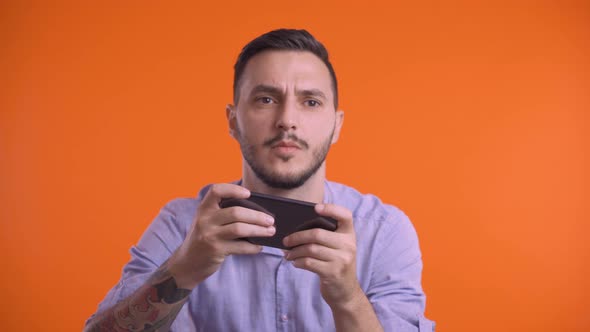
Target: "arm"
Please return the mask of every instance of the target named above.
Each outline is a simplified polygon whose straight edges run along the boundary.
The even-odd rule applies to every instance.
[[[337,331],[341,332],[346,331],[384,331],[374,311],[372,306],[359,286],[351,300],[339,304],[331,305],[334,319]]]
[[[407,216],[397,209],[390,209],[387,222],[379,222],[375,231],[377,236],[371,239],[374,248],[371,253],[371,260],[372,264],[370,282],[365,289],[366,294],[374,309],[385,331],[406,332],[433,332],[435,323],[424,317],[425,305],[425,295],[421,285],[422,267],[422,257],[416,232]]]
[[[264,213],[240,207],[221,209],[218,204],[222,198],[247,198],[250,194],[248,190],[240,186],[229,184],[218,184],[211,187],[200,204],[190,230],[178,248],[157,270],[150,278],[133,293],[111,307],[97,314],[87,325],[86,331],[167,331],[194,287],[218,270],[226,257],[231,254],[255,254],[261,251],[261,247],[238,239],[253,236],[270,236],[274,233],[273,218]],[[161,255],[152,251],[146,257]],[[159,239],[161,234],[154,236]]]
[[[338,220],[338,228],[334,233],[321,229],[315,229],[298,232],[284,238],[285,245],[294,248],[286,254],[286,259],[293,261],[294,266],[316,273],[320,278],[320,288],[322,296],[326,302],[331,308],[337,331],[383,331],[383,330],[373,308],[361,288],[356,275],[356,237],[353,225],[351,212],[344,208],[334,205],[317,204],[315,209],[319,214],[331,217]]]
[[[168,330],[173,321],[183,305],[186,301],[191,291],[187,289],[178,288],[175,280],[168,270],[168,260],[149,278],[148,282],[130,296],[109,309],[98,314],[86,328],[85,331],[153,331]]]

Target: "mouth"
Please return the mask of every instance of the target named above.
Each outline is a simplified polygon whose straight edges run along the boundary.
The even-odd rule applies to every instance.
[[[277,143],[272,145],[271,147],[273,148],[288,149],[301,149],[301,146],[295,142],[291,141],[281,141]]]
[[[264,146],[273,149],[281,149],[294,151],[297,150],[307,150],[309,147],[306,141],[301,139],[294,134],[288,134],[283,132],[273,138],[268,140],[263,143]]]
[[[282,158],[292,157],[297,151],[301,150],[301,146],[295,142],[291,141],[281,141],[277,143],[272,145],[271,144],[271,149],[276,153]]]

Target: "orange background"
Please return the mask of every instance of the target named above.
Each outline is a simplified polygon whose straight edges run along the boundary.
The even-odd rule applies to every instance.
[[[0,278],[2,331],[77,331],[116,281],[132,247],[164,203],[178,196],[193,196],[206,183],[236,180],[240,175],[240,151],[228,134],[223,107],[231,100],[232,66],[241,47],[259,34],[278,27],[306,28],[327,45],[339,78],[341,101],[346,117],[343,134],[328,158],[328,178],[374,193],[408,213],[419,232],[425,265],[423,282],[427,297],[427,317],[437,321],[439,331],[590,331],[589,252],[588,170],[590,93],[590,6],[587,1],[475,2],[415,2],[411,4],[363,1],[361,5],[322,1],[206,2],[95,1],[62,3],[51,1],[3,1],[0,7],[0,250],[5,268]]]

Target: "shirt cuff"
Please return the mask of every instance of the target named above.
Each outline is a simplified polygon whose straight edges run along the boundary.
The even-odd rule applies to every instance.
[[[434,322],[429,320],[423,316],[419,318],[419,332],[434,332],[435,330],[435,324]]]

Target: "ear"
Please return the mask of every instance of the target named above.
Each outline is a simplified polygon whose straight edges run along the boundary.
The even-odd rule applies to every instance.
[[[229,132],[232,137],[236,139],[236,130],[237,126],[236,121],[235,107],[231,104],[227,104],[226,107],[226,117],[228,121]]]
[[[343,125],[344,119],[344,111],[340,110],[339,109],[336,113],[335,126],[334,133],[333,135],[331,144],[333,144],[337,142]]]

